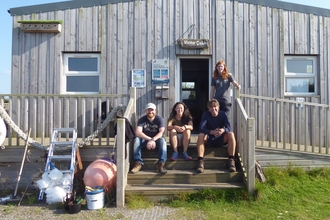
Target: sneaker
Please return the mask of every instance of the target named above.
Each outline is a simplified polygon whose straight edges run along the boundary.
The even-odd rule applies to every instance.
[[[199,159],[198,161],[197,170],[195,170],[199,173],[203,173],[204,169],[204,164],[203,159]]]
[[[131,173],[135,174],[136,173],[140,171],[142,167],[142,164],[139,162],[135,162],[133,169],[132,167]]]
[[[236,161],[232,158],[228,160],[228,166],[229,172],[236,172],[235,162]]]
[[[192,160],[192,156],[191,158],[187,153],[188,152],[183,152],[183,156],[184,160]]]
[[[174,151],[171,158],[169,159],[173,161],[177,160],[179,155],[177,154],[179,153]]]
[[[158,164],[158,171],[162,174],[166,174],[167,172],[166,168],[165,167],[165,162],[161,162],[159,163]]]

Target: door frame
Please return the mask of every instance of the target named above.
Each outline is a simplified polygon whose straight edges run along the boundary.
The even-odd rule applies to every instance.
[[[210,85],[212,77],[212,57],[210,56],[205,56],[187,55],[182,55],[180,56],[176,56],[176,66],[175,79],[179,79],[180,80],[175,80],[175,102],[181,101],[181,85],[182,81],[181,74],[181,64],[180,60],[183,59],[203,59],[208,60],[209,64],[209,71],[208,94],[208,98],[210,94]]]

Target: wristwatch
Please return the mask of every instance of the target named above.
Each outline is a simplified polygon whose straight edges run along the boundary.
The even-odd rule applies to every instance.
[[[187,129],[187,127],[188,126],[184,125],[185,129]]]
[[[153,136],[150,140],[154,141],[154,140]]]

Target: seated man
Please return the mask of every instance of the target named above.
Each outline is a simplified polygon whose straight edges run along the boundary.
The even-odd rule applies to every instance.
[[[156,106],[152,103],[148,103],[146,106],[146,115],[142,117],[138,120],[138,124],[135,131],[136,138],[134,140],[134,150],[133,155],[135,163],[131,173],[135,173],[139,172],[143,165],[143,161],[141,157],[141,151],[142,147],[146,147],[148,150],[152,150],[158,147],[158,170],[161,174],[165,174],[168,172],[165,168],[165,163],[167,159],[167,146],[165,138],[163,136],[165,129],[165,124],[164,119],[156,114]]]
[[[228,144],[227,149],[229,155],[228,166],[230,172],[235,172],[236,170],[234,157],[236,148],[236,142],[234,134],[231,130],[230,122],[226,113],[222,111],[219,111],[219,102],[215,99],[211,99],[207,104],[209,111],[203,113],[200,124],[199,133],[197,141],[197,149],[198,159],[197,172],[202,173],[204,170],[204,163],[203,159],[204,153],[204,148],[206,144],[213,147],[221,147],[225,144]]]

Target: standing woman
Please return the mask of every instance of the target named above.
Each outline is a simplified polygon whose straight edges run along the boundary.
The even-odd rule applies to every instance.
[[[188,146],[190,142],[191,132],[193,129],[193,124],[192,117],[186,105],[182,102],[177,102],[173,107],[168,120],[167,129],[170,133],[170,139],[171,147],[172,145],[174,151],[172,157],[170,158],[172,161],[177,160],[178,156],[178,147],[180,144],[183,148],[183,158],[186,160],[190,160],[193,158],[189,156],[187,152]]]
[[[220,110],[226,112],[228,116],[231,108],[230,85],[230,83],[233,83],[239,90],[241,87],[235,80],[232,74],[227,72],[229,71],[228,70],[224,61],[218,61],[213,72],[213,75],[211,83],[211,87],[210,100],[214,98],[217,99],[220,104]]]

